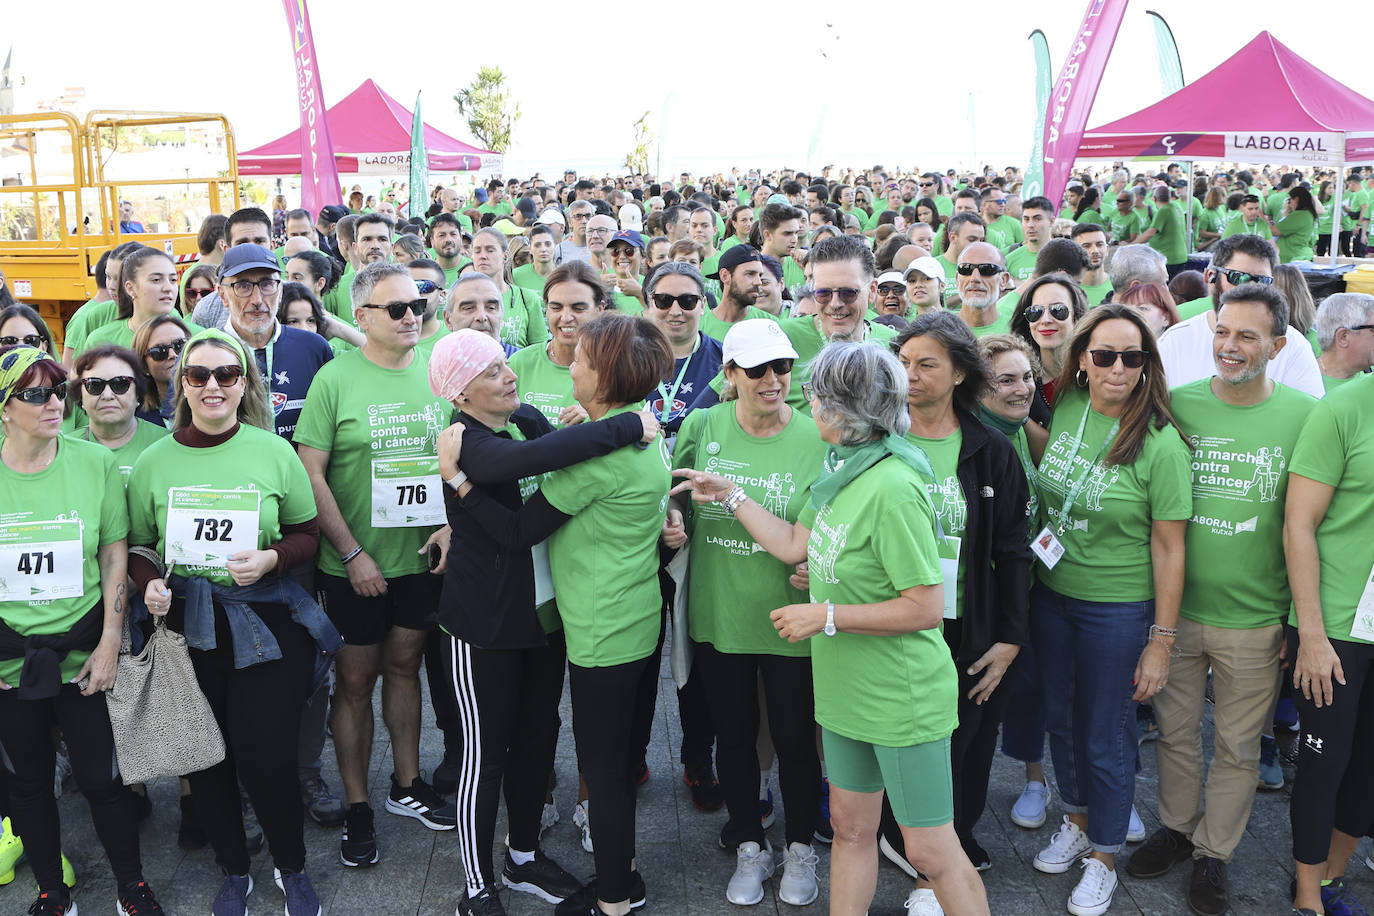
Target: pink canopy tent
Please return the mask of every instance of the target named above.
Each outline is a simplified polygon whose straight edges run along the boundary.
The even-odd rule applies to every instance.
[[[409,174],[410,164],[412,112],[369,79],[327,111],[338,173],[384,175]],[[426,124],[423,131],[430,172],[486,171],[501,172],[503,160],[502,154],[470,146]],[[301,173],[300,136],[298,129],[263,145],[239,154],[237,158],[239,175],[296,175]]]

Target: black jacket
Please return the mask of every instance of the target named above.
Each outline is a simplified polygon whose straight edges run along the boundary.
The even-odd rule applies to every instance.
[[[438,620],[447,632],[478,647],[511,649],[539,647],[548,644],[536,614],[533,563],[529,547],[506,547],[490,536],[448,486],[444,487],[445,508],[452,532]],[[460,411],[454,419],[466,425],[459,465],[475,486],[468,499],[492,500],[514,513],[523,508],[519,481],[609,453],[642,438],[642,426],[637,414],[625,413],[601,422],[585,422],[556,432],[535,406],[523,405],[510,417],[527,441],[514,441],[506,432],[494,432],[482,422]]]
[[[961,674],[996,642],[1025,646],[1029,641],[1029,597],[1033,556],[1029,546],[1029,491],[1021,463],[1009,439],[963,410],[955,408],[963,437],[956,472],[966,500],[968,517],[960,552],[965,571],[965,597],[955,663]]]

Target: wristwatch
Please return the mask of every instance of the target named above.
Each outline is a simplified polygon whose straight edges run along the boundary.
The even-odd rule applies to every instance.
[[[833,601],[826,600],[826,622],[823,629],[823,633],[828,637],[832,637],[836,635],[837,629],[835,623],[835,605]]]

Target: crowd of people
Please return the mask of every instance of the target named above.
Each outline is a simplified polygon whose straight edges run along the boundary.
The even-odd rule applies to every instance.
[[[205,218],[191,269],[138,240],[130,205],[123,238],[95,268],[101,291],[58,328],[0,288],[0,885],[26,854],[39,890],[33,916],[76,916],[53,782],[59,759],[71,768],[115,877],[120,916],[163,912],[142,871],[137,823],[151,810],[145,786],[123,783],[106,703],[122,653],[162,626],[184,637],[197,683],[225,738],[225,759],[181,778],[181,848],[209,847],[222,874],[213,916],[245,916],[252,856],[266,845],[288,916],[318,916],[322,907],[306,870],[305,818],[340,829],[340,867],[364,869],[381,861],[370,784],[376,687],[394,761],[383,810],[456,837],[464,873],[450,888],[459,916],[500,916],[502,885],[547,900],[560,916],[624,916],[654,896],[636,857],[635,817],[665,646],[670,644],[682,730],[681,774],[696,808],[725,812],[719,843],[736,854],[723,893],[739,907],[776,899],[805,907],[820,897],[818,845],[829,846],[828,907],[837,916],[866,913],[883,856],[909,874],[911,916],[989,913],[981,873],[994,864],[976,836],[997,748],[1026,768],[1010,820],[1029,831],[1061,819],[1032,864],[1041,873],[1082,872],[1065,905],[1078,916],[1107,913],[1123,870],[1153,880],[1188,862],[1187,905],[1201,916],[1229,910],[1228,870],[1259,790],[1285,787],[1275,729],[1298,732],[1291,810],[1294,915],[1365,913],[1344,878],[1359,841],[1374,828],[1374,555],[1373,295],[1337,292],[1315,301],[1300,263],[1333,249],[1362,256],[1374,197],[1374,174],[1228,169],[1190,177],[1174,164],[1156,174],[1077,174],[1060,202],[1022,194],[1019,173],[794,173],[492,181],[470,193],[436,186],[427,213],[406,215],[396,186],[312,213],[276,202]],[[566,674],[578,768],[571,820],[596,867],[587,883],[543,852],[540,836],[562,818],[554,793]],[[1140,741],[1157,739],[1159,829],[1148,836],[1134,804]],[[443,759],[422,767],[419,736],[430,715],[443,736]],[[1203,760],[1204,703],[1211,699],[1216,750]],[[321,774],[331,739],[342,787]],[[1339,229],[1330,202],[1333,183],[1346,183]],[[775,762],[783,841],[773,847]],[[495,848],[502,797],[510,832]]]

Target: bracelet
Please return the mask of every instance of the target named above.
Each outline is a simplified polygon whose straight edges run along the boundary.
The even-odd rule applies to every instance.
[[[346,565],[356,558],[364,550],[361,544],[359,544],[352,550],[339,558],[342,565]]]
[[[737,510],[748,497],[744,488],[740,486],[736,486],[721,502],[722,505],[729,514],[733,516]]]
[[[469,479],[465,472],[459,470],[452,478],[445,479],[444,483],[456,492],[462,484]]]
[[[1176,638],[1178,633],[1177,629],[1164,627],[1156,624],[1152,624],[1149,629],[1150,638],[1161,636],[1171,638]]]

